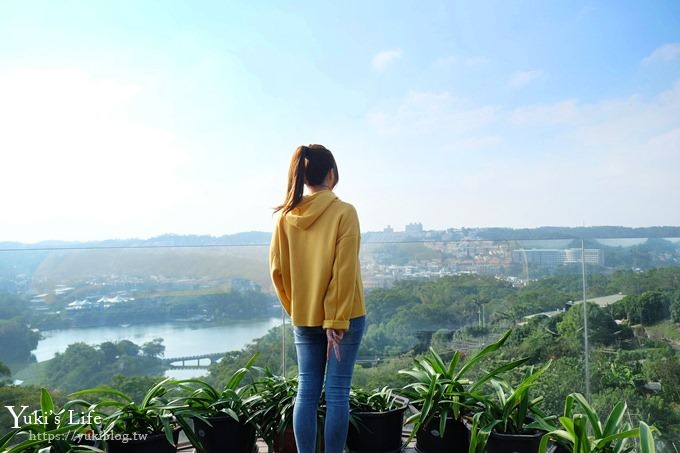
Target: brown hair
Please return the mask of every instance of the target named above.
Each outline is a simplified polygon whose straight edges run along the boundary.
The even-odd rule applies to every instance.
[[[329,171],[333,168],[335,175],[335,184],[339,180],[339,176],[337,166],[331,151],[322,145],[314,144],[307,146],[298,146],[293,154],[289,169],[287,194],[284,203],[276,207],[274,212],[282,211],[282,216],[293,210],[300,202],[303,196],[304,184],[314,186],[322,184]]]

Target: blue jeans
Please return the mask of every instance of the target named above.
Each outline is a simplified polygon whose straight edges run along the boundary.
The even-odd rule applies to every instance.
[[[317,430],[317,412],[325,374],[326,415],[324,433],[325,453],[341,453],[345,447],[349,420],[349,394],[354,366],[360,342],[365,329],[365,315],[351,320],[350,325],[339,345],[341,360],[337,360],[332,350],[327,364],[326,356],[327,340],[325,330],[320,327],[308,327],[294,326],[294,332],[297,355],[299,385],[293,413],[293,426],[298,453],[315,453]]]

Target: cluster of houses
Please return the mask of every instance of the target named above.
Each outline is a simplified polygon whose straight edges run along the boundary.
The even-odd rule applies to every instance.
[[[121,295],[117,295],[112,297],[88,298],[73,301],[67,304],[65,309],[70,311],[79,310],[106,309],[116,304],[134,301],[135,297],[126,297]]]

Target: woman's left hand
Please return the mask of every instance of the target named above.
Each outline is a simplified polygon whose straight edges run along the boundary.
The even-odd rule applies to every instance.
[[[331,348],[333,350],[336,358],[338,362],[341,360],[341,356],[339,347],[339,343],[344,336],[345,331],[337,329],[326,329],[327,341],[327,361],[330,357]]]

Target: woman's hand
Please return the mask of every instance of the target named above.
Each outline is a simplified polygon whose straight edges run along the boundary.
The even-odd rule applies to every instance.
[[[330,357],[331,348],[333,350],[336,358],[338,362],[341,360],[341,356],[339,347],[339,343],[344,336],[345,331],[337,329],[326,329],[327,341],[327,361]]]

